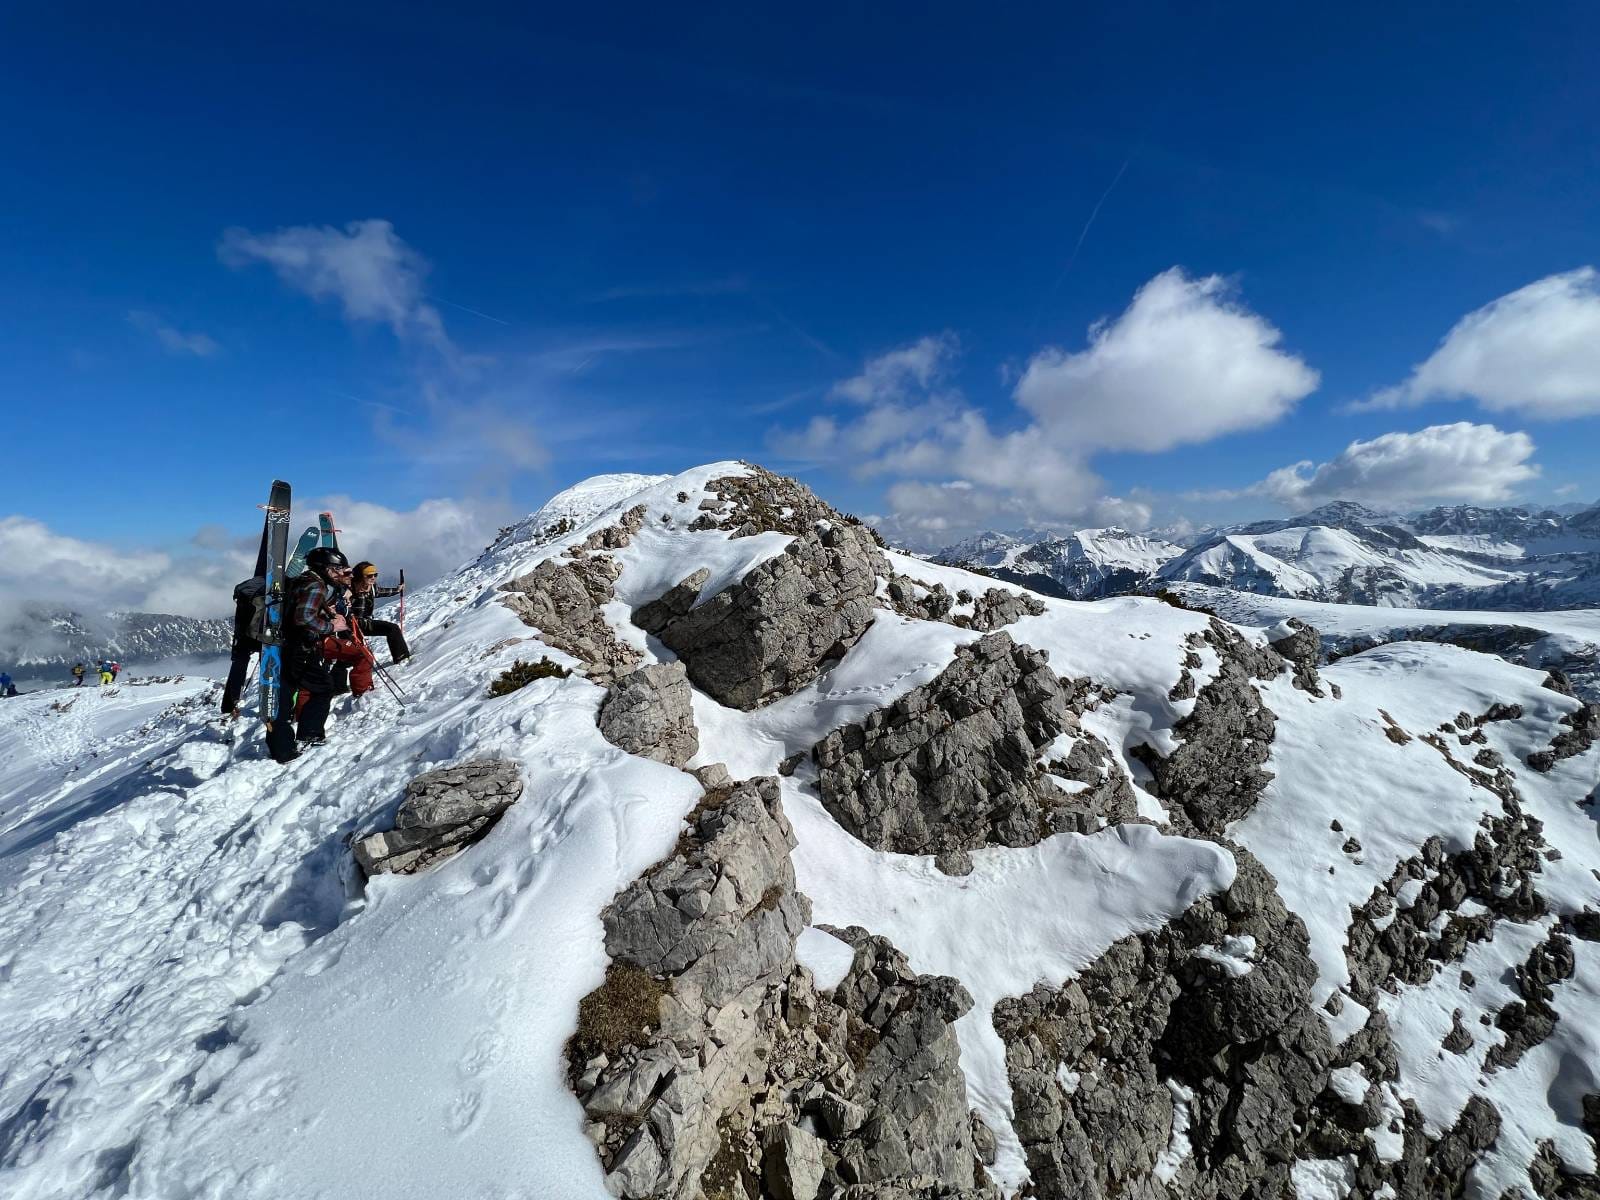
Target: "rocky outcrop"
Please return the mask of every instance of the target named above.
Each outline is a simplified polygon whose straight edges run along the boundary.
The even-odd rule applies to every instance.
[[[635,622],[671,648],[683,661],[694,684],[725,705],[747,710],[800,689],[859,639],[872,622],[877,575],[888,572],[885,560],[863,527],[827,522],[793,541],[783,552],[751,569],[743,578],[701,602],[699,594],[709,575],[700,570],[634,614]]]
[[[568,1054],[569,1079],[582,1104],[612,1194],[625,1198],[752,1200],[769,1198],[929,1196],[989,1200],[951,1023],[971,1006],[970,996],[952,979],[916,975],[888,942],[855,928],[834,932],[855,949],[851,968],[831,995],[821,994],[795,958],[795,940],[809,918],[809,903],[796,892],[789,852],[795,842],[780,805],[776,780],[765,777],[706,794],[674,853],[619,894],[602,914],[612,964],[605,983],[585,1000]]]
[[[600,731],[606,739],[623,750],[682,768],[699,750],[699,740],[692,709],[692,690],[682,663],[650,664],[611,683],[596,720]]]
[[[830,733],[813,747],[822,803],[844,828],[874,848],[904,853],[950,855],[988,845],[1027,846],[1059,831],[1093,828],[1109,814],[1096,806],[1115,794],[1114,786],[1102,793],[1093,786],[1069,794],[1040,767],[1039,757],[1065,729],[1077,730],[1076,710],[1088,685],[1074,693],[1050,670],[1045,653],[1016,643],[998,632],[957,650],[953,661],[938,677],[857,723]],[[1070,768],[1101,784],[1100,761],[1087,749]]]
[[[1546,905],[1535,886],[1542,864],[1543,843],[1538,822],[1526,817],[1514,800],[1504,800],[1504,814],[1487,819],[1471,849],[1447,855],[1439,838],[1428,839],[1418,855],[1399,863],[1387,882],[1375,890],[1366,903],[1353,911],[1346,942],[1351,994],[1368,1007],[1376,1004],[1378,990],[1399,983],[1419,985],[1428,981],[1440,964],[1458,961],[1472,944],[1491,938],[1498,920],[1530,920],[1543,915]]]
[[[1277,717],[1265,705],[1252,680],[1276,678],[1283,662],[1273,651],[1256,647],[1219,620],[1214,619],[1200,636],[1219,656],[1218,674],[1196,692],[1192,712],[1174,724],[1171,732],[1180,744],[1167,756],[1147,744],[1134,747],[1131,752],[1152,771],[1154,793],[1169,804],[1175,826],[1219,837],[1229,823],[1248,814],[1273,776],[1263,768],[1269,756]]]
[[[941,583],[928,584],[905,575],[891,574],[885,584],[884,597],[893,611],[909,618],[954,623],[950,615],[957,602],[956,597]]]
[[[1303,925],[1281,905],[1269,873],[1241,852],[1239,875],[1230,890],[1194,905],[1183,917],[1160,930],[1123,938],[1065,987],[1043,987],[996,1005],[995,1026],[1005,1041],[1019,1136],[1040,1200],[1092,1200],[1114,1196],[1292,1196],[1287,1175],[1314,1104],[1327,1087],[1334,1053],[1324,1025],[1307,1003],[1315,974]]]
[[[880,547],[884,544],[877,534],[854,517],[836,510],[797,480],[776,474],[762,467],[746,463],[744,474],[724,477],[711,481],[707,488],[713,495],[700,503],[701,513],[689,527],[694,530],[725,529],[737,538],[768,531],[805,537],[821,522],[859,527]]]
[[[1293,686],[1321,699],[1324,695],[1317,667],[1321,651],[1321,638],[1316,628],[1299,618],[1290,618],[1284,623],[1285,635],[1269,641],[1270,648],[1293,667]]]
[[[355,859],[367,876],[383,873],[415,873],[437,864],[484,836],[523,791],[518,764],[508,760],[480,760],[428,772],[408,783],[391,830],[371,833],[352,843]]]
[[[618,640],[602,613],[603,606],[614,599],[614,585],[622,568],[607,551],[625,547],[642,524],[647,509],[640,504],[623,515],[618,524],[593,532],[584,542],[561,555],[541,561],[533,570],[502,586],[501,599],[524,623],[538,630],[544,641],[584,662],[588,677],[603,684],[635,667],[642,657],[638,650]]]
[[[975,598],[966,590],[955,596],[940,582],[928,584],[905,575],[894,574],[888,577],[885,589],[885,599],[892,610],[905,616],[917,619],[941,621],[960,627],[992,632],[1014,622],[1023,616],[1042,614],[1046,610],[1043,601],[1029,593],[991,587]],[[958,605],[971,605],[970,613],[954,611]]]
[[[1045,612],[1045,606],[1042,600],[1028,593],[996,588],[991,588],[974,599],[972,614],[968,622],[971,628],[986,632],[996,630],[1013,623],[1024,616],[1038,616]]]
[[[1587,752],[1600,737],[1600,702],[1589,702],[1561,719],[1561,724],[1566,727],[1554,737],[1549,749],[1529,755],[1526,761],[1529,767],[1540,772],[1548,772],[1560,761]]]

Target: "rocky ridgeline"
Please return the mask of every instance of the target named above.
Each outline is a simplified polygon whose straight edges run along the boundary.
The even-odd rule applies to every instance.
[[[915,975],[889,943],[857,928],[838,932],[856,951],[847,976],[830,994],[821,994],[795,958],[796,939],[810,919],[810,904],[796,889],[790,854],[795,840],[780,806],[776,779],[762,778],[706,793],[676,851],[624,890],[602,914],[611,963],[605,983],[585,1000],[568,1053],[570,1076],[613,1194],[625,1198],[766,1197],[808,1200],[821,1196],[879,1200],[909,1196],[993,1197],[984,1179],[951,1022],[971,1007],[971,997],[952,979]]]
[[[1024,616],[1041,615],[1046,607],[1038,597],[1009,589],[991,588],[976,596],[965,590],[953,594],[940,582],[929,584],[902,574],[890,574],[884,590],[884,597],[893,611],[914,619],[941,621],[959,627],[991,632],[1013,623]],[[957,612],[958,607],[970,607],[970,612]]]
[[[882,538],[856,518],[838,511],[797,480],[776,474],[755,464],[744,463],[745,474],[717,478],[706,487],[713,494],[700,503],[701,513],[690,526],[693,531],[726,530],[734,537],[743,537],[772,531],[802,537],[813,531],[819,523],[850,525],[863,529],[876,546],[883,548]]]
[[[1351,915],[1348,987],[1316,1012],[1306,928],[1282,903],[1270,873],[1225,834],[1259,802],[1277,723],[1260,685],[1284,677],[1317,701],[1341,700],[1317,670],[1321,639],[1310,625],[1289,621],[1262,647],[1215,618],[1192,637],[1170,702],[1193,702],[1164,747],[1134,746],[1175,832],[1223,843],[1239,865],[1234,884],[1161,928],[1120,939],[1072,980],[1000,1001],[992,1017],[1005,1046],[1018,1134],[1037,1199],[1289,1200],[1307,1163],[1343,1173],[1326,1194],[1406,1200],[1464,1195],[1473,1166],[1500,1134],[1500,1113],[1475,1096],[1452,1128],[1434,1135],[1394,1086],[1400,1069],[1378,993],[1426,980],[1506,921],[1548,920],[1536,883],[1548,849],[1482,726],[1523,715],[1506,704],[1419,734],[1384,716],[1391,741],[1422,744],[1501,803],[1470,850],[1448,855],[1435,838]],[[953,1027],[973,1002],[957,980],[917,975],[890,943],[860,928],[830,931],[853,948],[852,965],[837,987],[821,990],[795,953],[811,907],[797,889],[777,779],[734,781],[716,764],[693,771],[707,789],[673,852],[624,889],[602,914],[610,963],[604,983],[584,1000],[568,1054],[569,1078],[613,1195],[681,1200],[993,1200],[994,1135],[970,1112]],[[1043,609],[1038,599],[997,587],[976,597],[892,572],[873,535],[792,481],[758,469],[712,483],[692,528],[742,537],[782,532],[791,544],[712,596],[701,596],[710,573],[698,570],[633,616],[680,660],[644,668],[601,615],[620,570],[610,554],[642,527],[643,507],[508,585],[503,599],[607,688],[596,723],[622,750],[684,768],[699,751],[691,688],[747,711],[804,688],[859,640],[881,610],[989,631]],[[1062,681],[1041,652],[994,632],[960,649],[938,677],[811,747],[820,802],[843,828],[875,849],[930,856],[948,873],[971,871],[970,852],[1140,819],[1118,754],[1080,727],[1079,716],[1104,695],[1086,680]],[[1485,1016],[1503,1033],[1485,1069],[1505,1070],[1549,1035],[1558,1017],[1551,1000],[1575,973],[1572,939],[1600,937],[1600,912],[1561,918],[1515,972],[1516,1000]],[[417,870],[481,835],[496,814],[463,806],[446,825],[429,825],[422,812],[447,781],[422,776],[389,831],[357,844],[365,870]],[[1600,737],[1600,710],[1585,706],[1529,765],[1546,771]],[[1543,1145],[1532,1169],[1545,1197],[1600,1196]],[[515,769],[470,763],[492,808],[510,791]],[[1328,1026],[1350,1002],[1371,1011],[1338,1045]],[[1476,1036],[1459,1012],[1440,1054],[1465,1053]],[[1600,1131],[1600,1096],[1591,1096],[1584,1119]]]
[[[1065,730],[1077,733],[1079,744],[1093,744],[1093,736],[1078,730],[1076,718],[1089,688],[1086,680],[1069,688],[1050,670],[1045,653],[1014,643],[1006,633],[994,633],[958,650],[951,664],[939,676],[857,723],[830,733],[812,749],[822,802],[842,827],[875,849],[911,854],[933,854],[942,869],[960,875],[972,870],[968,851],[989,845],[1028,846],[1061,831],[1081,832],[1132,815],[1132,793],[1121,772],[1095,776],[1107,758],[1084,750],[1071,767],[1097,781],[1069,794],[1040,765],[1039,758]]]
[[[614,599],[614,586],[622,568],[608,551],[626,547],[642,525],[646,510],[642,505],[626,511],[617,524],[597,531],[562,555],[541,561],[533,570],[503,585],[500,599],[550,645],[582,661],[590,678],[603,684],[636,666],[642,657],[638,651],[619,640],[603,616],[602,607]]]
[[[874,619],[877,577],[887,572],[887,564],[865,527],[825,521],[794,540],[782,552],[753,568],[743,578],[702,602],[699,596],[710,572],[698,570],[658,599],[637,609],[633,620],[679,656],[695,685],[726,706],[747,710],[796,691],[816,677],[826,664],[837,660],[863,635]]]

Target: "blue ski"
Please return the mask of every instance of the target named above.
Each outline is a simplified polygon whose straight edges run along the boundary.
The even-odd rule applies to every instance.
[[[266,510],[265,529],[268,550],[265,576],[264,617],[260,637],[260,714],[269,732],[278,715],[282,680],[282,644],[285,613],[286,560],[292,489],[288,483],[274,480]]]

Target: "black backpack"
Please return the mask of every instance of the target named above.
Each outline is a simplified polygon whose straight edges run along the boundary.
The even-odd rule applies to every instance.
[[[252,642],[258,645],[277,644],[279,639],[268,635],[266,623],[266,582],[263,576],[255,576],[236,585],[233,595],[236,603],[235,634],[236,644],[242,640]]]

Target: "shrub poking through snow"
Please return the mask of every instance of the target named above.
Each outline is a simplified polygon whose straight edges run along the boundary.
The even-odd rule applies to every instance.
[[[510,694],[537,680],[545,678],[567,678],[572,672],[545,657],[535,663],[518,660],[490,684],[489,695],[496,697]]]
[[[660,1027],[659,1003],[670,991],[669,985],[638,966],[625,961],[614,961],[608,965],[604,983],[580,1000],[577,1029],[569,1043],[569,1056],[572,1061],[582,1061],[603,1053],[609,1058],[625,1047],[645,1044]]]

